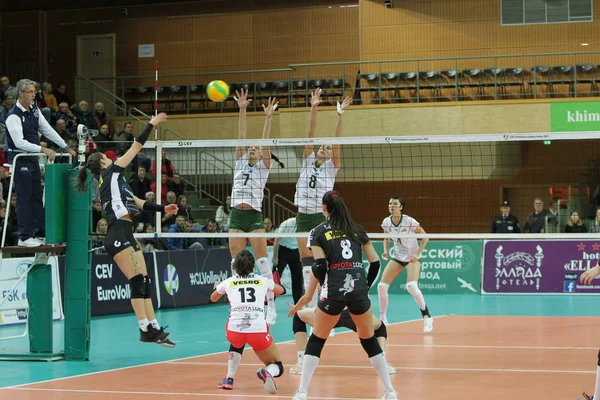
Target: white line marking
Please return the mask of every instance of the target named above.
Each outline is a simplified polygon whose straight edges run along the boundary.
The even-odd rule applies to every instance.
[[[415,367],[409,366],[403,367],[393,366],[398,370],[408,370],[437,371],[462,371],[485,372],[516,373],[546,373],[569,374],[596,374],[596,371],[576,370],[549,370],[527,369],[515,369],[493,368],[453,368],[431,367]],[[338,369],[367,369],[371,368],[370,365],[321,365],[320,363],[319,368]],[[166,364],[185,365],[222,365],[226,367],[227,363],[221,362],[185,362],[173,361]],[[240,366],[247,366],[249,367],[262,366],[263,364],[242,363]]]
[[[129,391],[96,390],[74,389],[39,388],[29,388],[15,387],[10,390],[31,391],[54,392],[87,393],[115,394],[138,395],[150,395],[163,396],[167,395],[172,396],[185,396],[208,397],[221,397],[228,398],[232,397],[247,398],[260,398],[265,399],[267,395],[234,394],[229,393],[225,394],[221,394],[217,393],[213,394],[203,393],[175,392],[151,392]],[[371,398],[365,398],[317,397],[311,396],[311,399],[328,400],[374,400]],[[284,396],[268,395],[269,399],[273,398],[284,399],[289,399],[291,395]]]
[[[510,349],[529,350],[527,349],[536,350],[597,350],[599,347],[557,347],[549,346],[551,347],[537,346],[494,346],[478,345],[474,346],[468,345],[439,345],[417,344],[387,344],[386,347],[405,347],[409,348],[412,347],[435,348],[457,348],[490,349]],[[360,344],[327,343],[326,346],[349,346],[360,347]]]
[[[10,386],[0,387],[0,392],[5,389],[11,389],[20,388],[26,386],[59,381],[81,377],[94,375],[117,371],[120,371],[135,368],[155,365],[164,364],[175,361],[188,360],[193,358],[204,357],[228,353],[228,351],[220,351],[222,352],[217,352],[178,358],[170,360],[153,362],[118,368],[110,369],[75,375],[31,382]],[[411,320],[398,322],[389,324],[390,325],[397,325],[409,323],[423,320],[421,319]],[[278,345],[281,344],[294,343],[294,340],[290,340],[277,343]],[[351,333],[353,331],[346,331],[344,332],[340,332],[339,334]],[[441,318],[447,315],[441,315],[434,318]]]

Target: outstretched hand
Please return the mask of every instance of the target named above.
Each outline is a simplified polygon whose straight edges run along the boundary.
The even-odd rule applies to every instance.
[[[311,94],[311,107],[316,107],[322,103],[322,101],[320,98],[322,91],[322,89],[320,88],[316,88]]]
[[[237,102],[238,105],[240,109],[244,109],[253,101],[252,99],[248,99],[248,90],[243,88],[238,91],[237,89],[236,91],[236,95],[234,98]]]
[[[166,113],[159,113],[151,118],[150,123],[156,127],[158,127],[158,125],[164,122],[168,119],[168,117]]]
[[[337,111],[339,115],[342,115],[347,107],[352,104],[353,101],[351,97],[346,97],[341,104],[338,101],[337,105]]]
[[[274,96],[273,98],[269,97],[268,101],[268,105],[265,106],[264,104],[262,105],[263,109],[264,110],[267,117],[271,117],[276,109],[277,109],[278,103],[277,99]]]
[[[165,207],[165,213],[169,215],[176,215],[178,211],[178,206],[175,204],[170,204],[166,206]]]

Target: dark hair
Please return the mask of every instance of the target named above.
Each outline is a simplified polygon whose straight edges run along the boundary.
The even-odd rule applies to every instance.
[[[242,250],[236,257],[233,264],[233,268],[236,273],[241,276],[244,277],[254,272],[255,266],[255,261],[254,257],[250,251],[246,250]]]
[[[367,244],[370,240],[362,227],[354,222],[349,210],[341,197],[337,191],[327,191],[323,197],[322,202],[327,207],[328,217],[328,221],[334,231],[342,232],[350,239],[362,244]]]
[[[225,213],[225,214],[229,215],[231,211],[230,205],[231,204],[227,202],[227,197],[229,197],[229,194],[223,201],[223,210]]]
[[[75,180],[75,184],[78,191],[82,192],[88,188],[86,183],[87,179],[87,174],[88,168],[93,175],[99,175],[101,171],[101,165],[100,161],[102,158],[103,153],[96,152],[89,155],[89,156],[84,166],[82,166]]]
[[[403,211],[405,207],[405,199],[403,197],[399,196],[391,196],[390,199],[394,199],[399,201],[402,208]]]
[[[280,169],[281,168],[285,168],[285,166],[279,159],[276,155],[271,152],[271,159],[278,163]]]

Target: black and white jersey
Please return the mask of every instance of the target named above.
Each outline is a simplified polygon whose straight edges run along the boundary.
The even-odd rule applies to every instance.
[[[133,192],[124,175],[124,168],[113,163],[101,172],[99,183],[100,196],[104,214],[109,226],[119,219],[129,214],[132,217],[136,216],[140,211],[135,202]]]
[[[321,247],[325,253],[328,266],[328,270],[321,293],[321,297],[333,300],[344,301],[354,301],[366,299],[368,296],[368,285],[365,270],[362,259],[362,245],[358,242],[349,238],[343,232],[333,232],[331,225],[327,222],[323,222],[312,230],[309,235],[309,239],[307,247],[316,246]]]

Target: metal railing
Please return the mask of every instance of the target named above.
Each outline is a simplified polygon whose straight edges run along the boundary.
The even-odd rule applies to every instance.
[[[77,101],[86,100],[90,105],[90,109],[93,109],[93,105],[99,102],[103,103],[108,114],[116,116],[123,116],[127,115],[127,105],[125,100],[103,86],[99,84],[99,80],[95,79],[93,80],[83,76],[77,75],[74,80]]]
[[[274,194],[273,198],[271,214],[272,220],[277,222],[277,224],[281,224],[281,223],[289,218],[296,216],[297,210],[295,204],[291,201],[285,197],[279,194]]]

